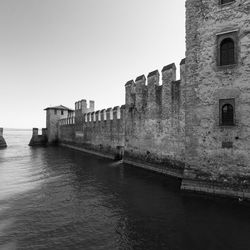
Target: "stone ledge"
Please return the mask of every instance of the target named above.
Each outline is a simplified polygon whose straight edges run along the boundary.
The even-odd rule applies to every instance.
[[[159,173],[173,177],[177,178],[181,178],[183,177],[183,173],[182,173],[176,169],[161,168],[156,166],[157,165],[146,163],[137,162],[132,160],[123,159],[123,163],[134,166],[138,167],[155,172]]]
[[[35,136],[33,135],[29,143],[29,146],[34,147],[43,146],[47,146],[48,140],[47,141],[47,136],[43,135],[35,135]]]
[[[235,187],[225,186],[221,185],[223,184],[208,182],[210,181],[204,181],[187,179],[183,179],[182,182],[181,186],[181,190],[190,192],[194,192],[204,194],[208,194],[210,195],[237,199],[250,201],[250,189],[248,188],[241,188],[239,187],[236,191]]]
[[[82,147],[78,146],[74,146],[66,143],[61,143],[58,145],[65,147],[76,150],[86,153],[94,155],[101,157],[110,159],[114,160],[115,159],[115,155],[108,154],[94,151],[92,150],[86,149]]]

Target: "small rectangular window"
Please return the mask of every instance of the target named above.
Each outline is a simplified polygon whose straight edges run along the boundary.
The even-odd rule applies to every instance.
[[[228,142],[230,141],[226,142],[222,142],[222,148],[224,148],[228,149],[233,148],[233,142]]]
[[[61,111],[61,115],[64,115],[64,111],[62,109]]]
[[[220,4],[222,5],[231,3],[235,1],[236,0],[220,0]]]
[[[233,99],[223,99],[219,100],[220,118],[220,126],[231,126],[235,125],[235,100]]]

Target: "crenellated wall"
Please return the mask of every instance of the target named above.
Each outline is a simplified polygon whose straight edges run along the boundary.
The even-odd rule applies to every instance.
[[[77,102],[75,116],[70,118],[64,119],[59,122],[59,139],[61,143],[68,144],[79,147],[84,150],[93,152],[101,154],[111,158],[120,158],[123,153],[125,135],[124,137],[124,118],[125,108],[124,106],[105,109],[97,111],[94,111],[93,101],[92,104],[92,108],[86,109],[86,105],[79,105],[79,103],[87,103],[84,99],[83,102]]]
[[[152,72],[148,74],[147,79],[144,75],[137,77],[135,81],[131,80],[126,85],[125,136],[125,143],[124,162],[140,166],[178,177],[182,177],[185,159],[185,112],[184,108],[185,66],[185,60],[181,61],[181,80],[176,81],[176,67],[174,63],[166,66],[162,69],[161,76],[158,70]],[[160,79],[163,81],[160,86]]]
[[[161,74],[156,70],[148,74],[147,78],[143,75],[137,77],[135,81],[132,80],[126,83],[126,104],[120,107],[117,107],[94,111],[94,101],[90,101],[88,107],[86,99],[75,102],[75,116],[59,120],[59,141],[91,152],[96,152],[112,158],[115,156],[120,157],[124,154],[124,161],[129,164],[138,165],[158,171],[177,177],[182,177],[184,166],[185,149],[184,138],[185,121],[184,108],[185,66],[185,60],[183,59],[180,65],[180,80],[176,80],[176,68],[175,64],[168,65],[163,68]]]
[[[94,101],[91,101],[87,107],[87,100],[81,100],[75,103],[75,116],[59,120],[59,142],[92,152],[96,152],[112,158],[116,155],[119,159],[123,154],[124,162],[135,165],[141,166],[173,176],[178,177],[182,177],[184,168],[185,146],[184,138],[185,138],[184,90],[185,86],[185,60],[183,59],[180,65],[180,80],[176,80],[176,68],[175,64],[168,65],[163,68],[161,74],[156,70],[148,74],[147,78],[143,75],[137,77],[135,81],[132,80],[126,83],[126,104],[120,107],[117,107],[94,111]]]
[[[170,64],[162,68],[161,73],[157,70],[151,72],[146,76],[142,75],[126,83],[125,106],[94,111],[94,100],[87,105],[86,100],[81,100],[75,103],[75,112],[70,112],[66,119],[61,119],[58,125],[59,116],[54,116],[54,109],[46,113],[51,125],[48,134],[52,134],[56,139],[58,131],[59,143],[73,148],[108,157],[123,158],[124,162],[133,165],[159,172],[182,179],[181,189],[186,190],[245,199],[250,199],[250,106],[249,98],[250,94],[249,82],[250,74],[250,30],[249,26],[250,0],[221,1],[217,0],[186,0],[186,58],[180,62],[180,81],[176,77],[176,64]],[[225,121],[231,119],[229,123],[222,123],[223,113]]]
[[[47,129],[46,128],[42,128],[42,134],[39,135],[39,131],[38,128],[33,128],[32,133],[32,137],[29,143],[29,146],[35,147],[38,146],[46,146],[48,142],[47,131]]]

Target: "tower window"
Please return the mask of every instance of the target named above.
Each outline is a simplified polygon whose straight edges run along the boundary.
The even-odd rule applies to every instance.
[[[223,104],[222,111],[222,125],[233,125],[234,123],[234,110],[232,105],[230,104],[225,104],[224,106]]]
[[[227,33],[217,34],[217,65],[220,66],[232,66],[236,64],[237,64],[237,31],[235,31],[233,32]]]
[[[230,38],[226,38],[221,42],[220,47],[220,64],[221,66],[226,65],[231,65],[235,63],[234,55],[235,55],[234,51],[235,51],[234,41]]]
[[[223,126],[231,126],[235,125],[234,117],[235,115],[235,103],[234,99],[222,99],[224,100],[220,100],[220,125]]]

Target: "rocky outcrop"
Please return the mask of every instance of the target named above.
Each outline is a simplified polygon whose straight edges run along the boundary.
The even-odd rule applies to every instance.
[[[6,142],[3,136],[3,128],[0,128],[0,148],[6,148],[7,146]]]

